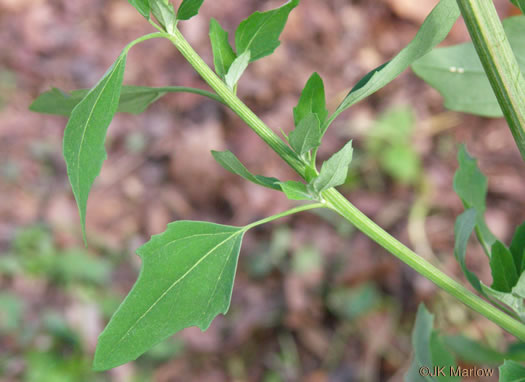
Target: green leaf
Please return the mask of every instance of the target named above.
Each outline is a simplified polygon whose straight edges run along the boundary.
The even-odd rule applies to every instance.
[[[512,289],[516,284],[518,280],[518,275],[514,263],[512,255],[505,245],[498,241],[493,244],[491,253],[490,264],[493,280],[492,288],[501,292],[511,292]]]
[[[477,165],[476,160],[469,155],[464,145],[461,145],[458,154],[459,167],[455,174],[453,184],[454,190],[461,199],[466,209],[475,208],[477,216],[476,225],[476,232],[478,239],[484,248],[487,255],[489,255],[491,246],[497,240],[487,227],[484,219],[484,215],[486,208],[487,181],[486,177],[482,174]]]
[[[445,346],[444,341],[438,331],[433,330],[434,316],[425,308],[424,304],[420,304],[418,310],[414,327],[412,333],[413,360],[409,369],[404,379],[407,382],[432,381],[460,381],[459,377],[450,376],[449,370],[456,367],[455,359]],[[438,374],[433,372],[442,368],[445,376],[441,375],[423,376],[419,373],[421,367],[428,368],[431,373]]]
[[[183,0],[177,11],[177,19],[180,20],[187,20],[193,17],[198,14],[199,10],[202,5],[204,1],[205,0]]]
[[[501,292],[489,287],[482,283],[483,292],[486,296],[494,298],[501,302],[513,310],[518,316],[521,321],[525,322],[525,309],[524,298],[518,295],[518,291],[523,290],[523,285],[525,281],[525,277],[522,281],[521,278],[513,289],[512,292],[513,293]]]
[[[525,221],[522,225],[517,228],[512,239],[511,243],[510,248],[518,274],[521,274],[525,269]]]
[[[248,66],[250,59],[250,52],[246,51],[236,58],[231,65],[225,78],[226,85],[233,89]]]
[[[279,184],[283,192],[284,192],[288,199],[295,200],[316,200],[309,191],[306,185],[300,182],[294,181],[288,181],[286,182],[280,182]]]
[[[113,117],[117,110],[124,73],[127,55],[127,50],[125,50],[97,84],[73,110],[64,132],[63,153],[67,166],[67,173],[78,205],[84,237],[85,240],[85,225],[88,194],[95,179],[98,175],[106,156],[104,145],[107,129]]]
[[[424,381],[428,379],[420,376],[418,371],[421,366],[432,367],[432,355],[430,349],[430,339],[433,328],[434,315],[430,314],[423,304],[420,304],[417,312],[415,324],[412,333],[412,346],[413,360],[408,373],[405,377],[405,382]]]
[[[448,348],[453,352],[462,360],[471,364],[494,365],[500,365],[504,360],[506,355],[498,351],[492,349],[480,343],[462,335],[456,335],[452,336],[444,336],[444,342],[447,348]]]
[[[448,34],[460,14],[455,0],[441,0],[425,20],[414,39],[396,56],[390,61],[371,71],[360,80],[349,93],[330,118],[330,122],[334,119],[342,112],[351,106],[369,96],[389,83],[405,70],[413,62],[427,53],[435,46],[441,42]]]
[[[426,82],[440,92],[445,99],[444,104],[448,109],[488,117],[501,117],[503,114],[477,54],[473,44],[469,43],[435,49],[417,61],[412,66],[413,71]],[[503,25],[511,46],[518,60],[521,70],[525,73],[525,36],[522,32],[525,28],[525,16],[518,16],[503,20]]]
[[[348,167],[351,162],[353,152],[352,145],[352,141],[349,141],[340,151],[336,153],[329,159],[323,163],[319,176],[313,180],[313,186],[316,191],[320,192],[331,187],[335,187],[344,183],[346,179],[348,171]]]
[[[412,334],[412,345],[415,356],[421,365],[428,366],[432,365],[432,360],[430,350],[430,337],[433,329],[434,315],[427,310],[424,304],[420,304],[417,312],[416,319]]]
[[[259,175],[255,175],[248,171],[246,167],[241,163],[233,153],[228,150],[222,152],[216,151],[212,151],[212,154],[215,160],[225,169],[233,173],[242,177],[247,180],[262,186],[276,190],[281,190],[278,179]]]
[[[69,116],[74,107],[86,96],[90,89],[84,89],[74,90],[69,94],[57,88],[53,88],[52,90],[42,93],[33,103],[30,107],[31,111],[42,113]],[[154,102],[166,94],[166,92],[155,88],[132,86],[123,86],[121,90],[119,104],[117,111],[126,113],[139,114],[143,112]]]
[[[164,28],[166,32],[170,34],[174,33],[176,26],[177,20],[173,6],[169,1],[161,0],[150,0],[150,4],[152,12],[157,20]]]
[[[499,382],[525,382],[525,366],[522,365],[514,361],[510,361],[506,360],[503,365],[499,367],[499,374],[500,372]]]
[[[264,12],[255,12],[246,19],[242,21],[236,31],[235,39],[237,52],[239,55],[247,51],[251,52],[250,61],[252,62],[271,54],[280,44],[279,37],[283,30],[290,12],[299,4],[299,0],[291,0],[279,8]]]
[[[209,35],[213,53],[214,64],[216,73],[224,80],[229,69],[236,57],[236,55],[231,46],[228,40],[228,32],[225,31],[216,20],[212,18],[210,21],[210,30]]]
[[[328,110],[326,108],[325,91],[323,82],[321,78],[317,73],[313,73],[307,82],[302,92],[297,105],[293,110],[294,120],[296,126],[311,113],[316,113],[321,125],[324,129],[324,123],[328,114]]]
[[[525,14],[525,0],[511,0],[512,3],[516,6]]]
[[[381,115],[381,116],[366,135],[366,149],[370,156],[377,159],[382,170],[390,176],[399,182],[407,184],[415,184],[420,180],[422,168],[419,155],[411,144],[415,122],[414,112],[410,107],[404,106],[391,108]]]
[[[397,144],[385,147],[383,152],[379,156],[381,166],[388,175],[400,182],[406,184],[415,184],[420,179],[421,171],[421,163],[419,155],[410,144]]]
[[[128,1],[133,7],[137,9],[142,16],[149,20],[150,18],[150,7],[149,0],[128,0]]]
[[[474,229],[476,222],[476,210],[472,208],[463,213],[456,219],[454,232],[455,236],[454,254],[464,274],[470,283],[478,292],[482,292],[482,288],[479,280],[477,276],[466,267],[466,251],[469,237],[470,237]]]
[[[449,370],[456,369],[456,364],[454,356],[451,354],[445,346],[444,341],[442,337],[439,332],[434,330],[431,335],[430,342],[430,349],[432,358],[433,366],[436,366],[438,369],[443,368],[442,370],[445,375],[443,375],[439,372],[434,374],[439,374],[434,378],[438,381],[443,381],[441,382],[450,381],[461,381],[461,376],[452,376]]]
[[[29,109],[34,112],[56,115],[60,115],[69,116],[74,108],[86,95],[89,91],[89,89],[74,90],[69,94],[58,88],[52,88],[52,89],[41,94],[36,98],[30,106]]]
[[[135,359],[153,346],[182,329],[191,326],[197,326],[202,330],[206,330],[215,316],[228,312],[240,246],[245,229],[237,227],[194,221],[178,221],[170,224],[164,233],[153,236],[151,240],[137,250],[143,262],[139,277],[132,289],[99,338],[94,361],[94,369],[101,370],[112,368]]]
[[[521,298],[525,298],[525,273],[522,273],[519,278],[516,284],[513,288],[512,290],[512,294]]]
[[[302,155],[313,149],[316,149],[321,143],[321,137],[320,122],[317,114],[311,113],[303,118],[299,123],[296,129],[289,133],[289,142],[291,146],[297,154]]]
[[[145,111],[149,106],[167,93],[187,92],[202,95],[216,100],[222,102],[216,95],[207,91],[195,88],[181,87],[165,87],[157,88],[137,86],[123,86],[121,90],[119,105],[117,111],[125,113],[139,114]],[[40,94],[37,99],[33,102],[29,108],[31,111],[48,114],[69,116],[74,107],[86,96],[90,89],[85,89],[73,90],[70,94],[54,87],[52,90]]]

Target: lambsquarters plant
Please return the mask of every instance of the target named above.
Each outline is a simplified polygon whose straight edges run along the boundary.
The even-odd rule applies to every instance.
[[[116,112],[140,113],[167,92],[192,92],[217,100],[233,111],[302,178],[303,182],[284,180],[253,174],[229,151],[212,151],[212,155],[225,169],[261,186],[283,193],[290,199],[304,202],[295,208],[240,227],[197,221],[176,221],[137,250],[143,264],[137,281],[100,336],[94,360],[94,368],[98,370],[110,369],[135,359],[156,344],[186,327],[197,326],[205,331],[216,315],[228,312],[242,238],[251,228],[284,216],[318,208],[327,208],[335,211],[407,265],[465,304],[519,339],[525,342],[525,225],[519,226],[509,247],[497,239],[490,231],[484,220],[487,181],[463,146],[459,152],[459,168],[454,179],[454,189],[463,201],[465,212],[458,217],[455,228],[455,255],[475,294],[405,246],[369,219],[334,188],[345,182],[352,155],[352,141],[348,142],[318,168],[316,158],[317,151],[332,122],[345,110],[385,86],[411,65],[416,73],[444,94],[447,107],[481,115],[505,116],[520,151],[525,159],[525,81],[520,69],[525,65],[525,15],[506,20],[503,27],[490,0],[441,0],[426,19],[414,39],[394,58],[364,76],[352,89],[333,114],[327,110],[323,80],[314,72],[305,86],[293,112],[295,129],[282,140],[236,96],[238,81],[249,64],[271,54],[280,44],[279,38],[289,15],[299,4],[299,0],[292,0],[278,8],[264,12],[256,12],[241,22],[235,31],[234,46],[230,45],[228,34],[215,19],[210,20],[209,32],[215,70],[210,69],[178,30],[178,24],[190,19],[197,14],[204,0],[182,0],[176,9],[168,0],[128,0],[157,31],[139,38],[127,45],[98,83],[91,90],[76,90],[69,94],[56,88],[43,94],[30,106],[33,111],[70,116],[64,134],[63,149],[68,175],[79,210],[84,238],[88,195],[106,157],[104,143],[108,126]],[[122,85],[127,54],[134,45],[153,38],[168,39],[210,87],[210,91],[181,87],[148,88]],[[427,356],[416,355],[411,372],[421,365],[428,366],[441,354],[438,340],[431,341],[431,315],[421,308],[414,335],[416,349],[429,348]],[[465,261],[467,242],[474,231],[488,257],[494,282],[487,286],[467,269]],[[473,43],[433,50],[446,36],[461,14],[472,37]],[[504,381],[524,380],[525,371],[518,363],[506,362],[500,372]],[[406,380],[417,380],[417,373],[409,373]],[[524,9],[524,0],[514,0],[514,4]]]

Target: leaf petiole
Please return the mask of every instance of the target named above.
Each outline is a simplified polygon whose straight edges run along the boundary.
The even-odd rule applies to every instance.
[[[242,228],[243,232],[245,232],[252,228],[272,221],[280,218],[288,216],[293,214],[310,210],[318,208],[327,208],[328,206],[326,202],[322,202],[318,203],[314,203],[296,207],[280,213],[271,216],[252,223],[247,225]]]

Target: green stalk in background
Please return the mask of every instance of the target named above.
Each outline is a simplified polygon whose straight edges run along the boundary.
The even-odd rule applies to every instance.
[[[525,161],[525,79],[519,68],[518,63],[509,43],[501,22],[492,1],[486,0],[456,0],[458,4],[481,62],[521,154]]]

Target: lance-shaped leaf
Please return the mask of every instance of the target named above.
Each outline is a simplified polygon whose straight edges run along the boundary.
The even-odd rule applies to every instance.
[[[496,239],[487,226],[484,219],[484,214],[486,209],[487,179],[479,169],[475,159],[468,154],[464,145],[461,145],[458,154],[459,167],[455,174],[453,184],[454,190],[461,199],[466,209],[473,208],[476,210],[476,233],[479,240],[484,248],[486,253],[490,256],[490,248]]]
[[[187,20],[198,14],[199,10],[202,5],[204,1],[205,0],[183,0],[177,11],[177,19],[182,20]]]
[[[321,78],[317,73],[313,73],[304,87],[297,105],[293,110],[294,120],[296,126],[311,113],[316,113],[322,127],[328,114],[328,110],[326,108],[325,91],[323,82]]]
[[[362,100],[388,84],[406,69],[413,62],[427,53],[435,46],[441,42],[448,34],[460,14],[455,0],[441,0],[425,20],[414,39],[396,56],[390,61],[373,70],[366,75],[356,84],[330,118],[330,121],[334,119],[342,112],[354,104]]]
[[[175,30],[177,20],[173,6],[168,0],[150,0],[151,11],[157,20],[168,33],[172,34]]]
[[[436,376],[435,379],[440,382],[461,382],[461,376],[457,375],[452,375],[449,370],[456,369],[456,362],[454,357],[444,344],[444,340],[439,331],[435,330],[432,333],[430,341],[430,348],[432,357],[433,365],[438,368],[442,368],[447,371],[445,371],[445,376],[441,375]]]
[[[514,263],[512,255],[505,245],[498,241],[496,241],[492,246],[490,264],[493,280],[492,288],[501,292],[511,292],[513,287],[515,286],[518,280],[518,275]]]
[[[229,69],[236,57],[236,55],[231,46],[228,40],[228,32],[225,31],[216,20],[212,18],[210,21],[210,28],[209,35],[212,48],[215,70],[218,76],[224,80]]]
[[[435,49],[417,61],[413,63],[412,68],[414,72],[426,82],[440,92],[444,99],[444,105],[449,109],[489,117],[501,117],[503,114],[477,54],[472,42],[453,46]],[[523,31],[525,27],[525,16],[518,16],[503,20],[503,26],[522,71],[525,72],[525,35]]]
[[[489,287],[482,283],[476,275],[467,268],[466,263],[466,252],[468,240],[476,224],[476,212],[474,208],[470,208],[458,217],[455,224],[455,243],[454,254],[463,272],[470,283],[476,290],[488,298],[499,301],[506,305],[516,312],[521,319],[525,319],[525,307],[523,303],[523,298],[519,298],[520,282],[516,280],[514,265],[510,256],[500,252],[500,250],[505,251],[505,247],[496,249],[492,248],[491,265],[494,281],[493,288]],[[507,266],[511,266],[510,273],[514,281],[511,281],[515,284],[511,294],[509,288],[499,287],[505,283],[501,280],[508,276],[502,274],[505,270]],[[495,289],[501,289],[505,290],[504,292]]]
[[[310,113],[300,121],[295,130],[291,131],[289,135],[289,142],[291,146],[297,154],[302,155],[320,146],[321,142],[321,135],[320,122],[317,114]]]
[[[275,178],[252,174],[238,159],[233,153],[228,150],[222,152],[216,151],[212,151],[212,154],[215,160],[225,169],[247,180],[262,186],[276,190],[281,190],[281,187],[279,185],[279,180]]]
[[[281,7],[265,12],[256,12],[249,16],[246,20],[242,21],[236,31],[235,39],[237,54],[239,55],[247,51],[251,52],[250,59],[251,62],[255,61],[270,54],[280,45],[279,38],[284,28],[290,12],[299,4],[299,0],[290,0]]]
[[[184,92],[197,94],[205,96],[222,103],[222,100],[215,94],[202,89],[174,86],[157,88],[137,86],[123,86],[121,90],[119,104],[117,111],[125,113],[139,114],[143,112],[153,103],[168,93],[173,93]],[[69,116],[76,105],[86,96],[90,89],[83,89],[73,90],[70,94],[60,89],[54,88],[49,91],[43,93],[38,96],[29,108],[31,111],[48,114]]]
[[[140,274],[135,284],[99,338],[94,361],[94,369],[101,370],[112,368],[135,359],[156,344],[178,331],[190,326],[197,326],[202,330],[206,330],[216,315],[228,312],[240,246],[245,229],[237,227],[194,221],[178,221],[169,224],[167,230],[161,234],[153,236],[151,240],[136,251],[143,261]]]
[[[506,360],[503,365],[499,367],[499,382],[525,382],[525,367],[519,363],[512,361]]]
[[[513,236],[510,248],[518,274],[521,274],[525,269],[525,223],[524,223],[518,227],[515,232]]]
[[[227,86],[233,89],[248,66],[250,58],[250,52],[246,51],[236,58],[231,65],[225,77],[225,81]]]
[[[107,129],[117,109],[120,95],[127,55],[127,50],[125,50],[100,81],[73,110],[64,132],[63,153],[67,166],[67,173],[78,205],[84,237],[85,239],[85,224],[88,195],[95,179],[100,172],[103,162],[106,158],[106,153],[104,145]]]
[[[476,275],[467,268],[466,263],[466,252],[468,240],[472,233],[476,224],[476,213],[475,209],[471,208],[460,215],[456,220],[454,232],[455,236],[454,254],[465,276],[473,287],[479,292],[482,292],[480,281]]]
[[[509,357],[511,354],[500,352],[462,335],[454,335],[450,336],[444,336],[445,346],[458,356],[458,358],[471,364],[495,365],[499,365],[504,361],[505,357]]]
[[[348,171],[348,167],[351,162],[353,152],[352,141],[349,141],[341,150],[336,153],[329,159],[323,163],[319,176],[313,180],[313,186],[316,191],[320,192],[331,187],[335,187],[344,183],[346,179]]]
[[[140,14],[149,20],[150,18],[150,5],[149,0],[128,0],[129,3],[138,10]]]
[[[282,190],[285,194],[288,199],[293,200],[312,200],[316,199],[308,189],[308,186],[300,182],[294,181],[288,181],[284,182],[280,182],[279,184]]]
[[[431,371],[435,367],[444,367],[447,371],[456,366],[455,360],[451,353],[447,350],[444,344],[443,339],[438,332],[433,329],[434,316],[427,310],[423,304],[420,304],[417,312],[416,321],[412,333],[413,360],[407,373],[404,379],[407,382],[444,381],[459,381],[460,377],[449,376],[448,373],[444,379],[439,376],[435,378],[422,376],[420,372],[420,367],[428,367]]]

